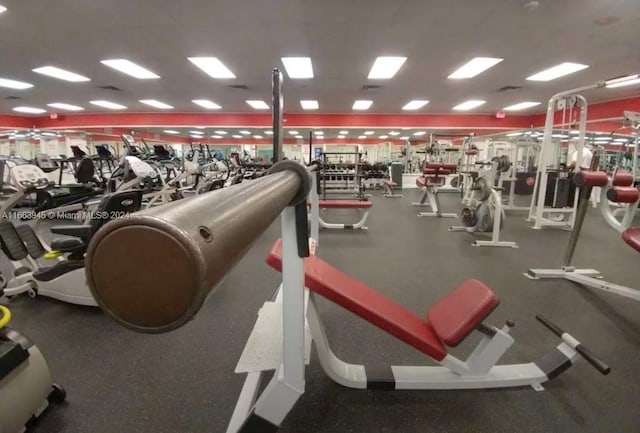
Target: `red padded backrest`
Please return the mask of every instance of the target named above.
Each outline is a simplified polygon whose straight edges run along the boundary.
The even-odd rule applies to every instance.
[[[636,251],[640,252],[640,226],[635,228],[630,228],[625,230],[622,235],[623,240],[630,246],[636,250]]]
[[[417,315],[372,289],[360,281],[340,271],[316,256],[312,256],[304,259],[305,277],[305,284],[307,288],[339,305],[438,361],[442,360],[447,354],[447,350],[429,324]],[[282,245],[280,239],[274,245],[266,260],[268,264],[278,271],[282,271]]]

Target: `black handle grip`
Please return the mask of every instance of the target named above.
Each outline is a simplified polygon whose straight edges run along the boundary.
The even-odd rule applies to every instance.
[[[561,337],[564,332],[563,330],[553,323],[543,315],[537,314],[536,319],[540,322],[546,327],[559,337]]]
[[[603,375],[607,375],[611,372],[611,368],[601,360],[592,352],[587,348],[580,344],[575,349],[580,355]]]
[[[609,374],[612,369],[590,350],[580,343],[574,349],[588,362],[601,373],[605,375]],[[539,314],[535,317],[541,323],[559,337],[561,337],[565,332],[560,328],[544,316]]]

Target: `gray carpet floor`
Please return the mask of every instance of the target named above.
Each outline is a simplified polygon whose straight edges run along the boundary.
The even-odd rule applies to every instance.
[[[431,432],[499,433],[526,432],[640,432],[640,303],[602,292],[589,290],[565,281],[530,281],[521,274],[531,267],[553,267],[559,265],[570,233],[556,230],[534,231],[524,220],[524,213],[509,215],[501,238],[519,242],[520,249],[478,248],[470,246],[475,235],[448,232],[447,228],[456,220],[418,218],[408,202],[418,199],[420,192],[409,190],[404,198],[386,199],[375,193],[367,231],[321,231],[319,256],[422,315],[429,305],[468,278],[477,278],[491,286],[502,301],[487,322],[501,326],[507,319],[515,320],[515,344],[502,362],[528,362],[557,344],[559,340],[535,320],[535,313],[543,313],[582,341],[612,366],[612,373],[604,378],[583,360],[537,392],[530,388],[470,391],[365,391],[342,388],[324,375],[314,355],[307,371],[306,391],[280,429],[282,433]],[[245,377],[232,373],[262,303],[272,296],[281,276],[263,263],[267,252],[280,233],[276,222],[209,298],[197,318],[177,331],[160,335],[141,335],[120,327],[98,310],[69,305],[43,298],[33,300],[25,297],[12,301],[13,326],[35,340],[46,356],[56,381],[66,386],[69,401],[46,412],[32,431],[39,433],[115,433],[224,432]],[[335,353],[348,362],[361,363],[379,360],[396,364],[430,364],[425,356],[329,302],[321,300],[320,309]],[[639,256],[604,221],[597,210],[590,209],[574,261],[575,265],[596,268],[612,281],[640,288]],[[458,197],[451,194],[441,196],[444,210],[459,211]],[[473,334],[454,353],[466,354],[479,337]],[[333,210],[325,219],[349,220],[349,214]]]

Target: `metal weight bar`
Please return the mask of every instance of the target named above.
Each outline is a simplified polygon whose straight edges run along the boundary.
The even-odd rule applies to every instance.
[[[168,332],[185,324],[196,315],[208,295],[287,206],[304,204],[312,183],[308,170],[294,161],[283,161],[272,167],[269,174],[261,178],[133,214],[129,218],[116,220],[107,224],[94,236],[87,251],[86,262],[87,281],[94,297],[103,310],[122,325],[140,332],[153,333]]]
[[[283,108],[284,102],[282,88],[283,77],[281,71],[275,67],[272,72],[272,113],[273,135],[273,151],[272,162],[276,163],[283,160]]]

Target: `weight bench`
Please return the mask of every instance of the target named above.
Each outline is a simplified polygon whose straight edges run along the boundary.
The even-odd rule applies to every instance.
[[[395,193],[394,190],[398,185],[397,183],[387,179],[383,179],[383,186],[385,190],[385,192],[382,196],[389,198],[395,198],[404,197],[402,196],[404,195]]]
[[[325,222],[319,215],[318,219],[320,226],[327,229],[360,229],[365,230],[368,228],[364,225],[368,217],[368,211],[372,206],[373,203],[368,201],[346,200],[319,200],[318,205],[320,209],[355,209],[360,211],[364,211],[360,220],[352,224],[345,224],[331,223]]]
[[[300,259],[285,236],[285,241],[277,240],[265,260],[270,266],[283,273],[283,284],[273,301],[265,303],[236,369],[248,374],[226,433],[247,433],[255,431],[275,432],[304,391],[304,370],[310,359],[310,343],[314,342],[320,363],[326,374],[337,383],[350,388],[379,390],[471,389],[509,387],[530,385],[537,390],[542,390],[541,384],[557,376],[568,369],[580,354],[605,375],[611,370],[575,339],[542,316],[536,317],[563,340],[560,344],[538,360],[527,364],[495,365],[515,340],[508,334],[514,323],[509,321],[500,329],[483,322],[499,303],[498,295],[478,280],[468,280],[431,306],[422,317],[400,305],[356,279],[342,272],[315,255]],[[342,361],[333,353],[316,306],[316,296],[324,297],[425,354],[440,366],[386,366],[373,362],[369,365],[357,365]],[[483,338],[465,361],[449,353],[448,348],[456,346],[475,330],[479,331]],[[276,369],[270,382],[258,398],[258,392],[263,371]],[[297,279],[304,280],[304,290]],[[301,329],[294,329],[292,324],[300,325]]]
[[[449,169],[444,171],[429,168],[424,170],[425,175],[416,179],[416,186],[422,190],[423,194],[419,202],[412,202],[410,206],[423,207],[430,207],[433,212],[422,212],[418,213],[418,217],[429,217],[452,218],[456,218],[458,214],[452,213],[441,213],[438,192],[438,187],[443,186],[445,178],[438,176],[443,173],[449,173]]]

